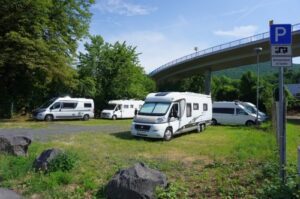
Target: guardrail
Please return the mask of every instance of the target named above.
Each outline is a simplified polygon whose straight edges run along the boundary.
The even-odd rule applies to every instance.
[[[199,57],[207,55],[211,53],[214,53],[222,50],[231,48],[257,41],[269,38],[269,32],[265,32],[263,33],[258,34],[248,37],[244,38],[227,43],[208,48],[200,51],[198,51],[174,60],[163,65],[154,70],[150,73],[149,74],[150,76],[154,75],[159,72],[173,66],[174,65]],[[300,23],[296,24],[295,23],[292,27],[292,31],[300,31]]]

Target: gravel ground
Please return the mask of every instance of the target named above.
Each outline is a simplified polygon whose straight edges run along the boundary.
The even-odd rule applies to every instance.
[[[65,135],[79,133],[83,132],[102,133],[114,133],[121,132],[130,131],[130,126],[128,125],[103,125],[91,126],[87,126],[60,124],[50,124],[48,127],[44,128],[0,128],[0,137],[1,135],[10,136],[25,136],[30,138],[33,140],[45,141],[54,136]]]

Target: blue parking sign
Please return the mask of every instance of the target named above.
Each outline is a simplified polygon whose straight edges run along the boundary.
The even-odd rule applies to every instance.
[[[292,42],[292,28],[291,24],[273,24],[275,25],[271,25],[270,30],[270,41],[272,45],[277,44],[291,44]]]

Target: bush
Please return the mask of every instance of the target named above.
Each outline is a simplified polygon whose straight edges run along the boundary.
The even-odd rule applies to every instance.
[[[49,162],[48,171],[49,172],[61,171],[66,172],[64,171],[69,171],[74,168],[76,161],[76,155],[71,153],[65,152],[60,154],[57,157]]]

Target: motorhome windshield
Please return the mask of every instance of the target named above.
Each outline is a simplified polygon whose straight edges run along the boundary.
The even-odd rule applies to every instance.
[[[57,98],[54,98],[50,100],[41,105],[39,108],[41,108],[41,109],[49,107],[56,99]]]
[[[171,103],[165,102],[146,102],[141,108],[138,114],[141,115],[151,115],[160,116],[165,115],[168,110]]]
[[[109,110],[114,110],[116,106],[116,104],[108,104],[108,106],[104,109]]]

